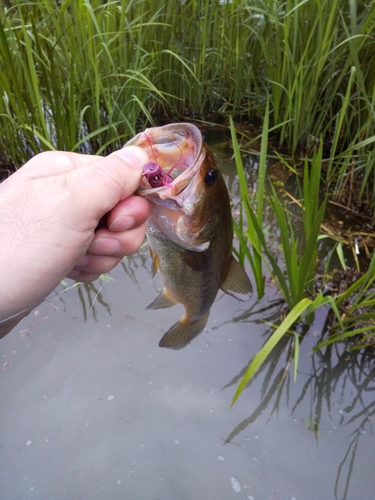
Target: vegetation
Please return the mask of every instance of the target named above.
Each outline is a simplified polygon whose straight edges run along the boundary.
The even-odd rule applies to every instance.
[[[240,127],[236,130],[231,120],[231,130],[244,208],[235,230],[240,242],[238,257],[251,263],[259,297],[263,295],[265,268],[273,278],[288,307],[286,319],[277,326],[273,336],[250,367],[244,381],[261,364],[273,346],[303,314],[307,322],[316,308],[324,306],[334,312],[332,329],[336,336],[323,340],[318,347],[357,335],[363,339],[361,345],[374,344],[375,324],[374,258],[370,245],[375,219],[375,156],[373,151],[375,108],[375,1],[357,2],[353,0],[231,0],[160,0],[157,4],[151,0],[107,1],[93,0],[6,1],[0,11],[0,121],[1,139],[0,166],[4,173],[20,166],[31,156],[45,149],[61,149],[102,154],[119,147],[138,130],[153,124],[183,119],[227,125],[231,116]],[[299,175],[298,215],[302,230],[296,232],[296,215],[286,210],[282,192],[272,187],[266,196],[267,156],[271,148],[285,167]],[[370,256],[360,272],[358,259],[353,281],[344,290],[334,291],[330,283],[348,271],[343,249],[348,243],[362,247]],[[326,230],[327,208],[333,204],[360,220],[361,228],[351,235]],[[257,190],[255,199],[250,199],[240,153],[254,149],[261,140]],[[267,239],[263,216],[265,203],[270,203],[276,215],[280,229],[282,258],[278,259]],[[323,233],[335,242],[329,255],[317,258]],[[258,137],[246,133],[247,122],[263,127]],[[339,272],[330,263],[335,251],[343,268]],[[299,337],[294,337],[297,359]]]
[[[302,148],[310,153],[322,136],[325,148],[331,153],[324,175],[338,199],[343,199],[346,184],[359,182],[358,197],[373,203],[368,181],[373,182],[374,162],[372,151],[375,98],[375,42],[374,38],[375,12],[374,1],[361,6],[354,0],[269,1],[259,0],[255,2],[207,0],[176,2],[143,0],[119,1],[77,0],[29,2],[15,0],[0,12],[0,82],[2,93],[0,104],[0,120],[5,163],[21,164],[31,155],[45,148],[104,151],[116,147],[138,129],[153,121],[184,117],[211,118],[231,114],[238,119],[259,120],[264,117],[268,100],[271,111],[271,130],[277,130],[279,144],[293,154]]]
[[[329,320],[333,335],[318,343],[314,350],[319,350],[336,342],[356,338],[360,339],[348,345],[348,349],[359,349],[370,346],[374,348],[375,334],[375,251],[366,272],[357,274],[351,285],[332,295],[326,292],[328,280],[338,271],[329,267],[332,254],[335,249],[342,265],[346,269],[341,243],[336,243],[332,250],[321,260],[316,259],[326,207],[327,196],[320,203],[320,169],[322,162],[322,146],[314,153],[310,163],[306,159],[304,165],[300,209],[301,229],[296,225],[295,221],[281,203],[275,188],[271,183],[269,198],[269,202],[275,213],[280,232],[281,250],[282,258],[280,263],[266,236],[268,232],[263,219],[263,210],[255,210],[252,205],[264,207],[264,189],[259,189],[251,204],[243,165],[233,122],[231,121],[232,138],[241,192],[241,198],[246,221],[241,214],[239,223],[234,222],[234,228],[240,244],[237,254],[241,262],[247,258],[252,268],[257,285],[258,297],[264,295],[263,263],[277,286],[287,305],[286,315],[279,324],[273,325],[274,331],[262,348],[254,357],[245,372],[232,401],[233,405],[245,387],[285,335],[294,336],[294,377],[297,373],[300,340],[304,337],[297,332],[298,323],[309,324],[313,313],[318,309],[323,307],[333,312],[334,317]],[[264,184],[265,156],[262,151],[267,145],[267,119],[264,119],[262,141],[258,174],[258,188]]]

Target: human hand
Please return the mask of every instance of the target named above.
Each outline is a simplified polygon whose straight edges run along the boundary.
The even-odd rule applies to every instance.
[[[145,232],[144,223],[148,216],[148,202],[141,197],[132,195],[140,183],[143,165],[148,161],[147,154],[140,148],[132,146],[103,157],[64,152],[45,152],[34,157],[0,185],[0,322],[24,310],[29,310],[37,305],[66,277],[85,282],[94,280],[102,273],[107,272],[118,264],[124,256],[134,253],[142,243]],[[106,225],[97,229],[98,223],[106,214]]]

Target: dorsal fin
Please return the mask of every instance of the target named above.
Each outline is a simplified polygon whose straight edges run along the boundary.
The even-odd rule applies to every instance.
[[[245,271],[235,259],[232,255],[229,270],[226,277],[224,281],[220,287],[224,292],[242,301],[249,300],[252,294],[253,290],[250,280]]]

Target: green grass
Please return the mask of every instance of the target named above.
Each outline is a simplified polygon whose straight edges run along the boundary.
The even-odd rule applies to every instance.
[[[268,1],[258,0],[251,3],[239,0],[221,5],[218,0],[188,0],[184,3],[162,0],[156,4],[150,0],[114,1],[104,3],[98,0],[65,0],[59,5],[51,1],[28,2],[16,0],[0,10],[0,122],[2,133],[2,154],[6,163],[21,164],[38,151],[55,148],[91,152],[107,152],[118,147],[137,130],[153,122],[195,117],[207,119],[230,114],[240,119],[261,120],[268,105],[270,129],[277,131],[278,142],[294,154],[301,149],[311,152],[316,140],[322,138],[325,152],[330,151],[330,161],[324,176],[337,200],[343,200],[343,188],[349,170],[360,183],[357,196],[373,206],[374,196],[368,185],[374,180],[373,129],[375,102],[375,6],[373,2],[363,6],[351,0]]]
[[[335,305],[343,311],[340,323],[335,325],[329,337],[321,342],[316,346],[315,350],[321,349],[336,342],[346,341],[348,345],[348,349],[355,350],[361,349],[365,347],[375,347],[375,261],[375,252],[374,252],[368,268],[344,291],[335,298]]]
[[[325,212],[326,204],[326,197],[321,202],[321,180],[322,144],[314,154],[311,162],[306,159],[304,163],[303,184],[300,188],[302,228],[297,232],[295,228],[295,220],[291,219],[280,200],[275,188],[272,184],[267,201],[274,211],[280,232],[280,238],[283,258],[280,264],[270,249],[263,221],[268,142],[268,108],[266,108],[266,115],[263,122],[263,129],[257,181],[257,189],[252,205],[250,201],[243,164],[233,122],[231,121],[232,141],[237,168],[243,209],[239,224],[234,224],[235,233],[240,243],[240,251],[237,255],[242,263],[246,257],[252,268],[256,282],[259,299],[264,293],[263,263],[268,269],[290,309],[294,308],[309,293],[311,297],[314,292],[314,280],[318,269],[317,250],[321,226]],[[245,233],[241,228],[245,226]],[[250,249],[247,244],[251,245]]]
[[[266,115],[263,124],[262,140],[258,172],[257,193],[251,203],[249,196],[244,169],[233,121],[231,121],[232,142],[241,192],[242,208],[239,223],[234,222],[234,229],[240,244],[240,248],[237,254],[241,262],[247,259],[251,265],[256,282],[259,300],[264,295],[264,268],[266,268],[284,299],[289,311],[286,317],[275,326],[275,330],[259,352],[252,359],[238,387],[232,402],[233,405],[248,383],[285,334],[290,335],[292,326],[302,321],[309,323],[312,314],[319,308],[330,306],[336,315],[338,324],[342,325],[337,305],[332,296],[323,294],[316,286],[315,280],[319,265],[317,254],[321,228],[326,206],[326,199],[321,200],[320,190],[321,180],[322,145],[315,151],[311,162],[304,160],[303,184],[300,189],[302,229],[296,229],[295,221],[290,218],[274,187],[271,183],[267,199],[274,211],[280,232],[282,258],[280,262],[270,244],[263,218],[263,208],[265,201],[265,184],[268,143],[268,120]],[[297,372],[300,338],[294,331],[295,339],[295,377]]]
[[[290,214],[286,203],[282,201],[272,181],[265,195],[265,178],[267,170],[268,134],[268,120],[266,115],[264,120],[258,174],[258,194],[250,200],[244,167],[234,125],[231,120],[232,139],[241,193],[242,206],[239,223],[234,222],[234,229],[240,245],[237,255],[241,262],[248,260],[252,268],[257,285],[258,299],[264,294],[264,274],[271,276],[287,306],[287,315],[273,326],[274,330],[264,345],[250,362],[239,384],[232,402],[232,406],[249,382],[268,358],[275,347],[285,335],[294,336],[294,374],[296,378],[299,356],[299,347],[302,337],[296,332],[301,323],[308,327],[303,330],[308,333],[312,316],[320,307],[333,312],[329,328],[319,333],[326,338],[318,343],[314,350],[322,349],[336,342],[345,341],[351,350],[375,346],[375,251],[368,267],[361,273],[357,273],[357,277],[349,287],[340,293],[328,294],[324,290],[325,284],[335,271],[331,263],[332,256],[335,251],[344,271],[348,271],[342,243],[336,242],[331,251],[319,261],[318,256],[319,242],[327,236],[322,234],[324,218],[326,213],[327,195],[322,195],[322,170],[323,156],[322,142],[314,152],[311,159],[305,158],[303,163],[302,182],[297,179],[300,199],[298,205],[300,212],[297,223],[296,214]],[[279,249],[275,249],[268,235],[268,229],[263,218],[263,207],[265,203],[272,206],[280,233],[281,259]],[[287,161],[283,158],[283,163],[287,166]]]
[[[0,59],[2,69],[0,84],[5,97],[0,100],[3,141],[6,146],[3,151],[6,160],[19,164],[27,160],[29,156],[44,149],[65,149],[74,151],[103,152],[121,145],[129,135],[134,134],[137,127],[152,122],[153,107],[167,101],[167,96],[153,84],[153,75],[158,71],[155,58],[140,45],[147,36],[147,31],[154,31],[159,27],[153,16],[146,14],[127,17],[126,9],[115,3],[89,2],[64,2],[59,8],[52,2],[19,3],[3,15],[0,31],[1,54]]]

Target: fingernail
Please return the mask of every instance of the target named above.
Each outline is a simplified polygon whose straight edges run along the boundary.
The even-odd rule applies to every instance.
[[[73,279],[75,279],[76,278],[82,274],[82,271],[78,269],[74,269],[74,267],[70,273],[69,273],[67,277]]]
[[[116,232],[121,232],[129,229],[135,226],[135,218],[132,216],[119,216],[113,221],[109,227],[110,230]]]
[[[87,265],[89,260],[88,256],[85,254],[76,262],[75,267],[83,267]]]
[[[124,148],[113,153],[120,157],[122,159],[126,161],[133,169],[138,170],[143,169],[144,164],[148,162],[148,155],[144,150],[137,146],[129,146]]]
[[[122,247],[120,241],[115,238],[98,238],[90,245],[89,252],[94,254],[105,255],[109,256],[120,253],[122,251]]]

